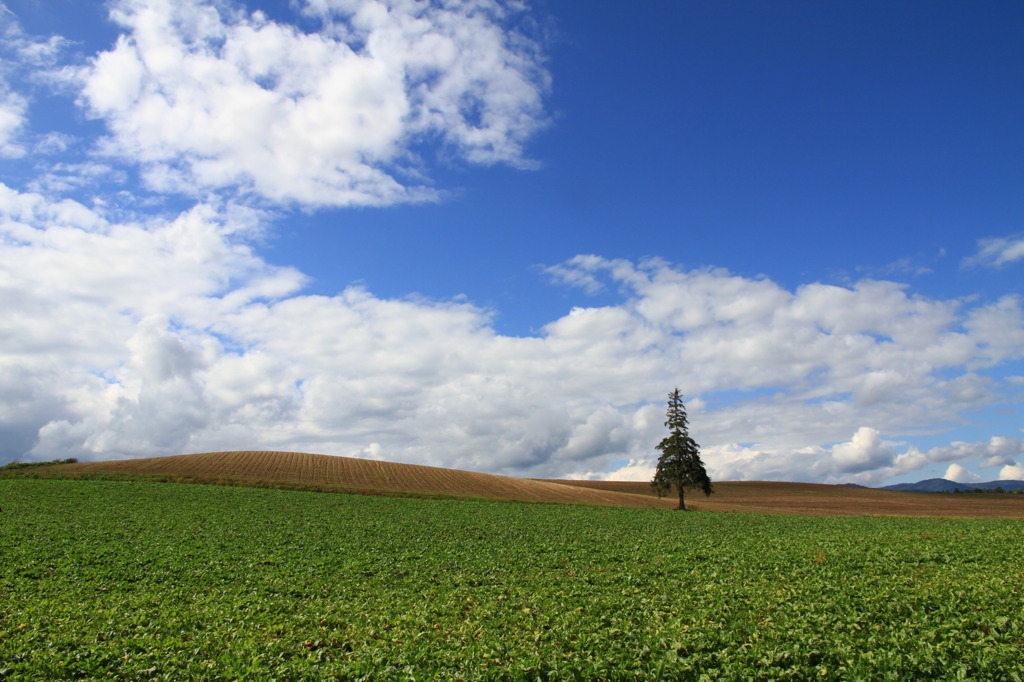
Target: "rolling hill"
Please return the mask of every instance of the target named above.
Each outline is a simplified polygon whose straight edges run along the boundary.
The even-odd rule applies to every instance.
[[[658,499],[647,482],[547,480],[527,479],[417,465],[303,453],[255,451],[234,451],[68,464],[4,473],[37,477],[109,477],[318,490],[328,492],[475,499],[671,509],[676,505],[672,498]],[[715,494],[709,498],[695,493],[687,494],[687,507],[705,511],[830,515],[872,515],[1024,518],[1024,495],[956,495],[898,491],[850,486],[776,482],[715,482]]]
[[[117,476],[155,478],[192,482],[247,485],[259,487],[279,487],[355,493],[477,499],[500,499],[522,501],[653,508],[670,506],[667,501],[644,495],[602,490],[581,490],[556,483],[418,465],[304,453],[257,451],[235,451],[193,454],[162,457],[68,464],[32,470],[38,475],[83,476]]]

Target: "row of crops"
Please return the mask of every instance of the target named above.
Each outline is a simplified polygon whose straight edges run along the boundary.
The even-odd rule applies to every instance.
[[[366,491],[473,499],[511,499],[544,502],[581,503],[614,506],[669,507],[669,503],[648,495],[624,497],[619,493],[558,485],[554,483],[432,467],[373,460],[302,453],[259,451],[233,451],[99,462],[88,462],[46,467],[39,477],[68,478],[79,477],[187,482],[226,483],[268,487],[340,492]]]
[[[1024,676],[1024,526],[1017,520],[798,517],[392,498],[174,484],[0,479],[0,679],[586,679],[851,680],[964,679],[1019,680]]]

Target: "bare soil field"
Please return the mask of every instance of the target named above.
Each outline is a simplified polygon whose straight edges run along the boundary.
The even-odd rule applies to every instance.
[[[191,482],[308,489],[336,492],[473,499],[500,499],[513,501],[672,509],[677,501],[674,497],[658,499],[647,482],[582,481],[526,479],[409,464],[302,453],[257,451],[233,451],[138,459],[68,464],[31,470],[33,476],[126,476]],[[847,486],[778,482],[714,482],[715,493],[709,498],[695,491],[687,494],[687,507],[694,510],[819,515],[860,515],[1024,518],[1024,495],[987,493],[958,494],[902,492]]]
[[[709,511],[733,511],[817,515],[853,515],[1024,518],[1024,495],[989,493],[937,493],[903,492],[851,486],[780,482],[749,481],[745,482],[714,482],[714,495],[707,497],[696,491],[686,494],[687,508]],[[585,488],[653,496],[653,492],[647,482],[579,481],[564,481],[560,484]]]
[[[232,483],[261,487],[291,487],[337,492],[445,497],[449,498],[490,499],[608,506],[657,508],[671,506],[668,501],[643,494],[566,486],[556,482],[532,480],[426,466],[303,453],[256,451],[234,451],[112,461],[68,464],[32,470],[41,476],[117,475],[161,478],[209,483]]]

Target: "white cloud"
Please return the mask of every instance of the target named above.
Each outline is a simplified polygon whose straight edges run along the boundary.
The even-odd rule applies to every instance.
[[[632,459],[616,468],[612,468],[608,471],[580,473],[571,474],[562,478],[570,480],[595,480],[618,481],[652,481],[656,468],[656,462],[646,459]]]
[[[660,349],[681,360],[679,381],[690,393],[734,389],[761,390],[784,386],[790,395],[798,398],[803,423],[837,419],[850,412],[851,400],[834,401],[833,397],[849,395],[859,415],[872,414],[867,422],[888,429],[890,406],[898,403],[910,422],[926,423],[934,409],[948,414],[959,403],[985,404],[994,389],[983,380],[959,375],[943,380],[935,372],[974,363],[982,367],[1022,356],[1023,315],[1014,297],[961,312],[962,303],[909,296],[902,284],[866,281],[849,288],[811,284],[790,293],[769,280],[742,278],[719,270],[681,271],[656,262],[637,265],[625,262],[591,259],[574,261],[561,266],[596,280],[605,276],[632,293],[631,301],[615,308],[580,311],[548,328],[566,336],[573,317],[588,321],[581,336],[586,339],[599,318],[608,326],[601,337],[603,346],[616,341],[637,348]],[[631,327],[618,320],[626,311],[634,322]],[[848,434],[863,424],[847,423],[843,426]],[[614,337],[616,327],[629,330]],[[741,419],[758,419],[756,412]]]
[[[1011,464],[1003,467],[1000,471],[997,480],[1024,480],[1024,465]]]
[[[961,464],[954,463],[949,465],[946,471],[942,477],[948,480],[963,483],[973,483],[981,481],[981,477],[967,470]]]
[[[988,467],[1012,465],[1017,457],[1024,455],[1024,443],[1021,439],[997,436],[987,441],[970,443],[955,441],[948,446],[937,447],[928,451],[927,456],[932,461],[938,462],[955,460],[957,461],[980,460],[982,467]]]
[[[851,441],[833,446],[831,450],[830,469],[842,473],[858,473],[866,471],[873,471],[892,464],[895,458],[895,450],[893,446],[883,442],[878,431],[868,427],[861,427],[854,435]]]
[[[543,272],[549,276],[554,282],[579,288],[590,294],[596,294],[604,290],[605,286],[591,271],[600,269],[603,259],[593,255],[580,255],[570,259],[567,263],[544,267]]]
[[[19,193],[0,184],[0,307],[5,311],[0,326],[0,373],[5,377],[0,403],[0,429],[22,444],[38,439],[37,447],[54,453],[67,446],[77,452],[109,452],[119,455],[174,451],[178,443],[187,442],[189,423],[177,424],[186,440],[170,440],[158,429],[150,432],[146,419],[132,419],[129,403],[149,408],[148,418],[174,421],[166,412],[188,403],[168,394],[146,394],[150,387],[164,388],[175,376],[159,368],[181,366],[173,357],[173,338],[182,338],[190,352],[209,358],[217,345],[215,336],[187,329],[204,328],[224,309],[293,292],[305,279],[292,269],[268,267],[234,236],[251,230],[245,211],[200,206],[174,219],[131,224],[110,223],[101,215],[73,201],[50,202],[40,195]],[[124,433],[124,441],[115,443],[104,429]],[[160,336],[160,326],[176,330],[169,341]],[[9,457],[28,450],[4,452]],[[154,338],[155,352],[145,339]]]
[[[20,46],[25,42],[20,29],[10,11],[0,1],[0,158],[24,156],[26,150],[20,137],[26,122],[28,100],[21,94],[13,90],[9,82],[11,72],[15,70],[19,59]]]
[[[0,81],[0,157],[16,157],[21,156],[26,152],[19,140],[19,133],[25,122],[25,116],[27,108],[27,103],[25,99],[16,93],[10,91],[2,81]]]
[[[978,250],[976,254],[964,260],[964,266],[969,267],[978,266],[1000,268],[1024,258],[1024,235],[1018,234],[1010,236],[979,239],[978,244]]]
[[[581,257],[561,265],[565,272],[607,281],[625,297],[619,304],[573,309],[544,327],[537,338],[498,335],[488,312],[462,300],[383,299],[355,286],[333,296],[302,295],[302,273],[265,264],[247,244],[266,216],[231,204],[201,204],[177,216],[125,222],[80,204],[0,187],[0,376],[0,424],[6,449],[1,456],[107,458],[246,448],[303,450],[543,477],[615,473],[646,478],[663,428],[664,394],[676,384],[685,391],[692,427],[714,479],[784,479],[876,483],[938,461],[1007,466],[1020,455],[1021,441],[1005,437],[921,452],[884,436],[959,422],[966,410],[997,401],[1000,387],[967,367],[1020,356],[1009,340],[1024,327],[1019,308],[997,301],[1001,325],[985,322],[990,306],[915,297],[891,282],[862,282],[849,288],[812,284],[790,291],[769,280],[744,278],[719,270],[683,271],[661,261],[638,263]]]
[[[32,152],[40,153],[52,144],[54,137],[47,135],[39,136],[29,127],[29,117],[32,100],[27,92],[36,81],[41,82],[49,79],[49,71],[67,41],[57,36],[43,39],[26,35],[10,10],[0,1],[0,158],[21,158]]]
[[[991,366],[1002,362],[1006,359],[1024,357],[1024,329],[1014,322],[1022,317],[1021,298],[1016,295],[1006,295],[993,303],[976,308],[970,312],[964,326],[970,335],[986,338],[986,345],[969,364],[970,368]]]
[[[713,478],[724,480],[807,480],[829,483],[858,483],[868,485],[878,484],[891,474],[901,457],[897,452],[898,443],[883,440],[879,431],[869,427],[859,427],[849,441],[839,442],[827,447],[809,444],[802,447],[791,448],[768,444],[741,445],[736,443],[728,443],[705,448],[703,457]]]
[[[273,22],[260,12],[249,14],[231,4],[184,0],[118,0],[110,16],[126,31],[114,46],[81,71],[82,99],[92,114],[105,120],[111,132],[105,152],[142,164],[149,186],[161,191],[199,192],[205,189],[242,188],[272,201],[317,206],[377,205],[436,199],[438,193],[425,184],[416,149],[433,138],[470,163],[526,165],[523,142],[543,124],[542,96],[548,80],[537,45],[519,32],[503,29],[504,15],[516,12],[496,2],[421,3],[408,1],[306,2],[304,10],[324,23],[320,33],[304,33],[295,26]]]
[[[985,441],[971,442],[955,441],[945,446],[938,446],[923,452],[912,446],[894,458],[891,466],[875,469],[860,481],[875,483],[897,476],[905,476],[927,465],[951,462],[944,477],[948,479],[963,482],[974,482],[991,479],[992,475],[982,475],[968,469],[964,465],[982,469],[1000,466],[1006,471],[1010,471],[1015,464],[1015,460],[1024,454],[1024,442],[1020,439],[997,436]]]

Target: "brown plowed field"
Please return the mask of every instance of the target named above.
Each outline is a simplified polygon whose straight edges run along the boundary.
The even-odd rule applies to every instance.
[[[255,486],[308,488],[328,491],[463,498],[473,498],[611,506],[660,508],[670,506],[669,502],[647,495],[566,486],[556,482],[534,480],[416,465],[303,453],[252,451],[235,451],[184,455],[165,457],[69,464],[32,470],[40,475],[57,475],[66,476],[98,474],[156,477],[199,482],[235,483]]]
[[[29,470],[37,476],[116,475],[164,478],[174,480],[272,487],[289,487],[338,492],[540,502],[629,507],[674,508],[675,498],[657,499],[647,482],[572,481],[526,479],[416,465],[302,453],[254,451],[236,451],[62,465]],[[777,482],[715,482],[715,493],[709,498],[695,492],[687,493],[687,508],[709,511],[833,515],[877,515],[1024,518],[1024,494],[960,494],[899,492],[857,487]]]
[[[969,493],[961,494],[905,492],[846,486],[799,483],[750,481],[746,482],[714,482],[714,495],[707,497],[696,491],[686,493],[687,507],[695,510],[760,512],[817,515],[869,515],[1024,518],[1024,495],[988,493],[981,494]],[[640,495],[654,495],[648,482],[577,481],[558,481],[564,485]]]

